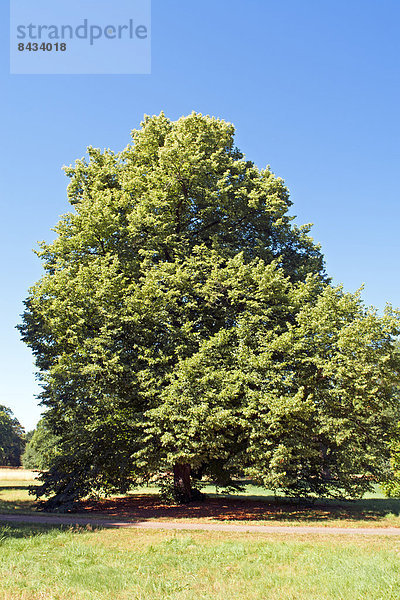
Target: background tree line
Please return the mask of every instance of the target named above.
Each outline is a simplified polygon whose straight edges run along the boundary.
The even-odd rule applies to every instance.
[[[24,450],[26,442],[26,437],[24,429],[13,415],[13,413],[10,408],[0,405],[0,466],[13,466],[17,467],[21,465],[21,456]]]
[[[46,427],[44,419],[40,420],[35,429],[25,433],[24,429],[19,422],[14,416],[10,408],[0,405],[0,466],[17,467],[22,466],[27,469],[45,470],[49,468],[51,461],[57,452],[57,438]]]

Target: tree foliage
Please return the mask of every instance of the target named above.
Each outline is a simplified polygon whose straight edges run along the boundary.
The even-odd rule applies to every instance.
[[[178,460],[199,467],[203,464],[221,466],[239,472],[243,469],[252,478],[269,489],[280,489],[295,495],[320,494],[341,497],[356,497],[387,474],[390,444],[398,435],[398,362],[392,351],[392,340],[398,329],[398,316],[388,310],[383,318],[364,308],[358,296],[327,286],[313,303],[305,302],[304,291],[297,299],[297,319],[280,331],[256,315],[244,314],[234,329],[219,332],[202,344],[198,352],[180,363],[171,376],[169,386],[164,389],[160,406],[152,411],[155,434],[160,436],[169,460]],[[291,311],[295,301],[289,297]]]
[[[0,405],[0,465],[7,466],[20,466],[21,462],[20,460],[24,445],[24,430],[17,419],[13,415],[12,410],[5,406]]]
[[[45,419],[41,418],[34,430],[26,435],[26,444],[24,452],[21,457],[22,466],[26,469],[45,470],[49,469],[57,454],[57,448],[58,440],[57,436],[53,435],[46,425]]]
[[[388,455],[388,439],[395,434],[393,423],[398,411],[397,367],[392,342],[399,329],[399,315],[389,309],[383,318],[364,308],[358,296],[332,288],[326,278],[320,249],[308,235],[309,226],[297,227],[288,212],[291,205],[287,188],[269,169],[260,170],[234,146],[234,128],[226,122],[194,113],[173,123],[163,115],[145,118],[141,129],[133,132],[133,144],[117,154],[88,147],[88,157],[67,168],[69,199],[75,211],[63,216],[55,229],[57,236],[53,243],[42,243],[39,253],[46,273],[30,292],[20,328],[24,340],[33,350],[40,373],[48,427],[59,439],[58,452],[38,494],[50,497],[47,506],[69,505],[86,494],[126,490],[136,479],[156,473],[174,470],[176,491],[181,487],[182,497],[190,498],[190,474],[209,475],[222,485],[230,485],[234,475],[247,474],[266,485],[299,493],[355,494],[367,488],[380,472]]]

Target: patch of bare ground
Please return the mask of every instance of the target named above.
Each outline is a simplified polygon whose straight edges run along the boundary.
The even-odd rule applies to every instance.
[[[240,521],[251,522],[290,522],[306,523],[310,522],[324,524],[333,521],[345,526],[364,525],[372,526],[377,525],[382,526],[382,512],[376,507],[377,501],[357,509],[352,503],[345,503],[338,505],[331,505],[322,502],[310,503],[292,501],[277,499],[259,500],[230,497],[211,498],[207,497],[202,501],[179,506],[166,504],[155,495],[136,494],[131,496],[93,501],[82,502],[78,513],[83,513],[94,517],[98,516],[131,520],[176,520],[232,522]]]

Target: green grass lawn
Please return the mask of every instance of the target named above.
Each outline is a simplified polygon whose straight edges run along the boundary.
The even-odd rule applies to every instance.
[[[400,593],[400,538],[391,539],[358,537],[354,538],[303,536],[276,537],[251,534],[229,534],[217,532],[197,532],[193,533],[131,530],[64,530],[60,528],[22,526],[0,528],[0,599],[5,600],[224,600],[243,600],[398,600]]]

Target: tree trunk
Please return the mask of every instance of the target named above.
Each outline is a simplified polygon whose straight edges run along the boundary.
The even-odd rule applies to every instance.
[[[329,481],[332,479],[331,470],[327,459],[328,455],[328,449],[326,445],[321,442],[320,443],[321,454],[322,462],[322,476],[325,481]]]
[[[173,468],[174,478],[174,493],[176,501],[182,503],[187,503],[194,499],[194,496],[191,484],[191,468],[189,464],[185,463],[175,463]]]

